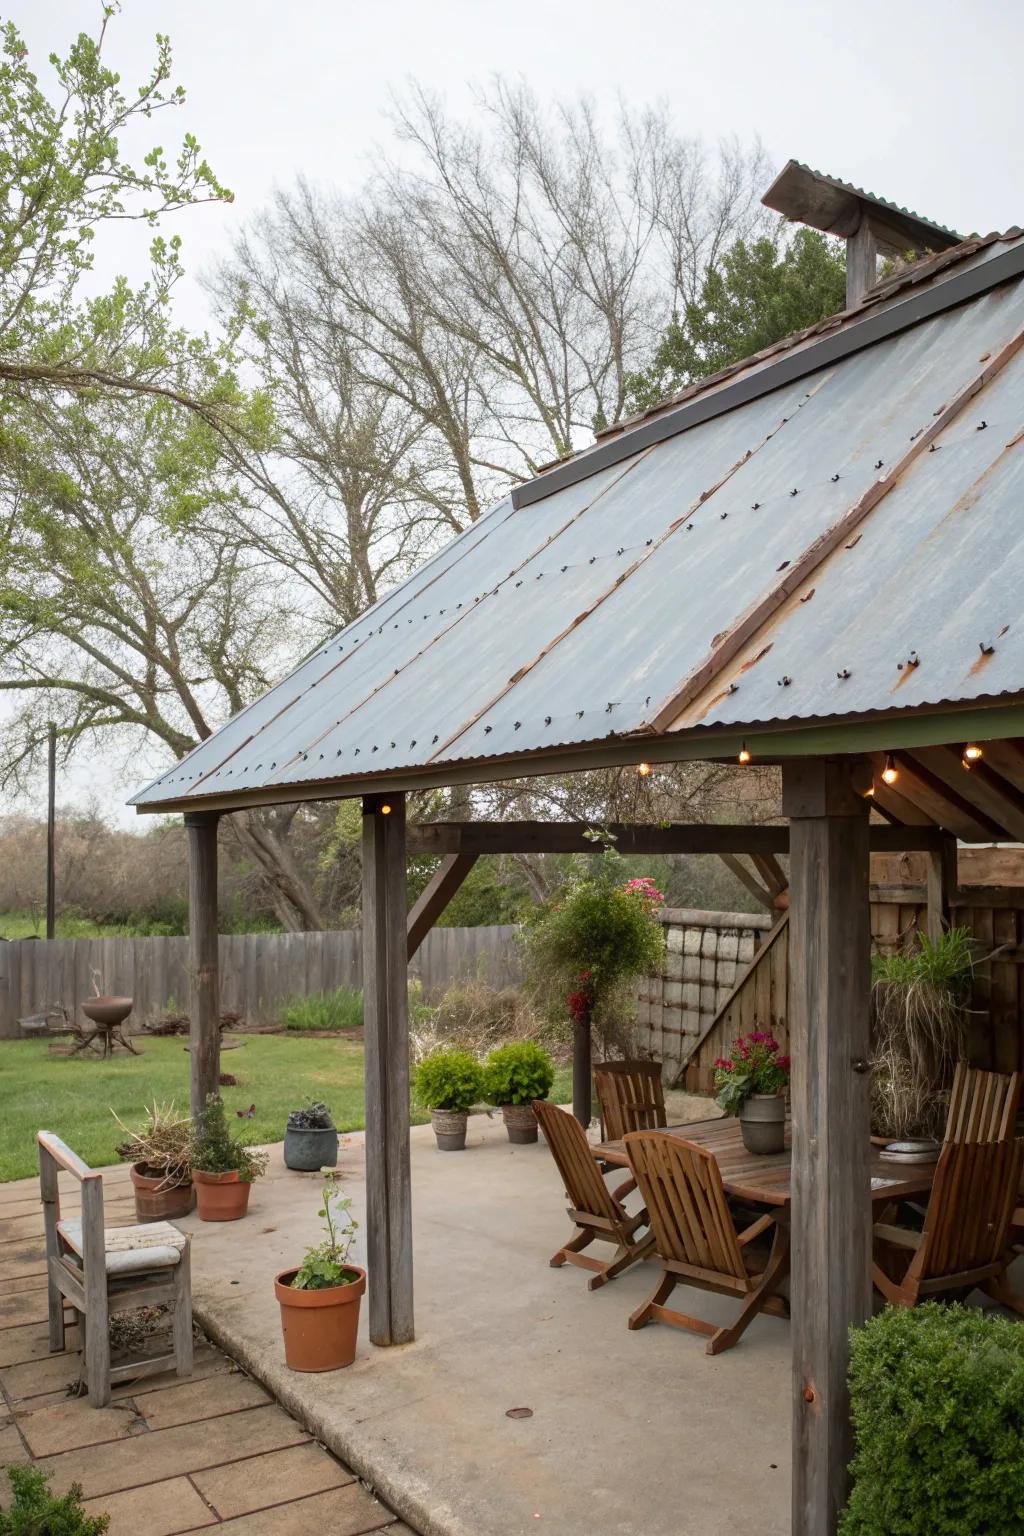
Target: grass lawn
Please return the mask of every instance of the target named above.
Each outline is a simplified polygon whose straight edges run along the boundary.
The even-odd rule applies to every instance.
[[[115,1161],[114,1149],[121,1136],[110,1109],[131,1126],[149,1102],[173,1099],[187,1109],[189,1060],[180,1038],[153,1038],[139,1043],[144,1054],[136,1058],[120,1054],[110,1059],[52,1057],[42,1041],[0,1042],[0,1182],[30,1176],[39,1171],[34,1136],[40,1127],[53,1130],[93,1167]],[[239,1078],[239,1086],[222,1090],[229,1112],[256,1104],[255,1118],[241,1122],[246,1142],[274,1142],[283,1139],[287,1113],[312,1096],[330,1105],[339,1131],[363,1128],[363,1046],[358,1042],[339,1039],[319,1039],[304,1034],[286,1036],[248,1036],[244,1047],[224,1053],[221,1067]],[[571,1095],[570,1072],[558,1071],[552,1095],[559,1103]],[[413,1106],[414,1122],[424,1123],[430,1116]]]

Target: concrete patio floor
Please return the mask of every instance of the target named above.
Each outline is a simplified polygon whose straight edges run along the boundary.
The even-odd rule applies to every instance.
[[[653,1266],[638,1266],[592,1295],[579,1268],[551,1269],[546,1261],[570,1233],[560,1180],[546,1146],[511,1147],[499,1119],[473,1117],[465,1154],[439,1154],[429,1127],[413,1128],[412,1153],[417,1340],[410,1346],[378,1350],[367,1341],[365,1305],[359,1354],[352,1368],[328,1375],[300,1375],[285,1368],[272,1275],[293,1264],[318,1233],[317,1176],[289,1173],[274,1147],[269,1175],[255,1187],[245,1224],[182,1223],[192,1231],[196,1314],[214,1339],[423,1536],[519,1536],[545,1528],[565,1536],[743,1536],[784,1536],[789,1530],[790,1387],[789,1324],[773,1318],[757,1319],[736,1349],[714,1359],[704,1353],[704,1339],[656,1324],[630,1334],[626,1318],[655,1283]],[[363,1136],[343,1137],[339,1178],[364,1219]],[[679,1292],[679,1304],[715,1321],[732,1316],[736,1303],[711,1295]],[[532,1417],[510,1419],[507,1409],[530,1407]]]

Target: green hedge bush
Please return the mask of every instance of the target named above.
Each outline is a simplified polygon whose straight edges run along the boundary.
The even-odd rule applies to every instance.
[[[5,1469],[10,1485],[9,1508],[0,1510],[0,1536],[100,1536],[109,1529],[110,1519],[107,1515],[89,1516],[82,1507],[82,1486],[76,1483],[63,1495],[55,1496],[48,1490],[49,1475],[29,1466],[13,1465]]]
[[[840,1536],[1024,1536],[1024,1330],[1019,1323],[960,1306],[946,1306],[931,1302],[912,1310],[890,1308],[851,1334],[851,1410],[856,1439],[852,1493],[840,1524]]]
[[[477,1060],[467,1052],[455,1049],[439,1049],[432,1052],[420,1062],[415,1075],[415,1092],[421,1104],[427,1109],[461,1113],[467,1111],[480,1100],[482,1093],[482,1070]]]
[[[493,1051],[485,1062],[483,1077],[483,1090],[486,1101],[494,1105],[523,1105],[548,1096],[554,1079],[554,1069],[551,1056],[542,1048],[530,1040],[507,1044]]]

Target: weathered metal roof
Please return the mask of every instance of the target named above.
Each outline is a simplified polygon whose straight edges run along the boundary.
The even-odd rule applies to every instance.
[[[789,219],[808,224],[824,232],[846,237],[854,235],[864,213],[872,217],[881,234],[890,236],[884,246],[896,253],[909,249],[936,250],[959,243],[964,238],[952,229],[878,195],[791,159],[777,176],[762,199],[765,206],[780,212]]]
[[[753,728],[1024,694],[1024,656],[1018,611],[1024,568],[1024,443],[1024,285],[1021,276],[958,303],[948,265],[932,283],[945,283],[950,305],[920,323],[830,361],[516,509],[507,498],[296,670],[134,798],[140,810],[203,804],[206,797],[280,796],[314,784],[341,795],[379,774],[392,783],[474,762],[484,780],[494,759],[507,763],[558,747],[720,726]],[[1022,238],[969,244],[965,266],[987,262],[1024,243]],[[852,518],[857,531],[830,548]]]

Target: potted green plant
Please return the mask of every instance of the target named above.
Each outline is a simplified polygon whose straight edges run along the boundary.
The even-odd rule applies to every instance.
[[[230,1130],[220,1095],[211,1094],[195,1122],[191,1152],[192,1171],[196,1192],[198,1214],[201,1220],[210,1221],[238,1220],[247,1213],[251,1183],[265,1172],[268,1160],[266,1153],[244,1145]]]
[[[469,1109],[481,1099],[483,1091],[483,1074],[479,1063],[469,1052],[455,1049],[436,1049],[419,1062],[415,1077],[415,1092],[421,1104],[431,1111],[431,1120],[439,1150],[461,1150],[465,1147]]]
[[[175,1219],[187,1215],[192,1209],[194,1189],[191,1170],[192,1125],[189,1117],[179,1114],[173,1101],[163,1104],[155,1102],[147,1108],[145,1121],[138,1130],[130,1129],[111,1111],[125,1138],[116,1148],[118,1157],[131,1164],[130,1175],[134,1193],[137,1220],[141,1223]]]
[[[538,1124],[532,1105],[534,1100],[547,1098],[554,1079],[554,1067],[549,1053],[534,1042],[527,1040],[507,1044],[492,1051],[484,1065],[483,1090],[486,1102],[500,1107],[510,1142],[518,1144],[535,1143],[538,1138]]]
[[[10,1487],[10,1497],[0,1498],[0,1536],[56,1536],[100,1536],[109,1530],[110,1518],[107,1514],[93,1515],[86,1513],[82,1503],[82,1485],[76,1482],[62,1495],[54,1495],[49,1488],[50,1474],[28,1465],[13,1464],[5,1468]]]
[[[333,1167],[337,1163],[339,1146],[338,1135],[329,1107],[324,1103],[310,1099],[304,1107],[288,1113],[284,1140],[283,1159],[286,1167],[296,1171],[314,1172],[326,1167]]]
[[[605,1050],[620,1049],[630,1054],[626,1021],[633,1005],[629,988],[638,977],[659,971],[665,952],[664,928],[658,914],[665,901],[662,893],[649,878],[626,879],[627,867],[620,856],[607,847],[597,861],[581,857],[571,875],[535,913],[522,931],[525,967],[531,988],[551,1012],[571,1021],[578,1048],[589,1051],[592,1026],[600,1032]]]
[[[757,1154],[782,1153],[785,1143],[785,1090],[789,1082],[790,1061],[770,1032],[756,1031],[735,1040],[732,1057],[716,1059],[714,1083],[717,1090],[716,1101],[725,1112],[739,1117],[743,1142],[748,1151]]]
[[[350,1214],[351,1200],[341,1194],[333,1169],[325,1169],[320,1212],[325,1231],[324,1241],[308,1248],[300,1266],[280,1273],[275,1277],[275,1294],[280,1307],[286,1363],[291,1369],[308,1372],[329,1371],[350,1365],[355,1357],[361,1296],[366,1289],[366,1271],[348,1259],[357,1224]]]

